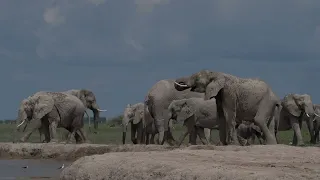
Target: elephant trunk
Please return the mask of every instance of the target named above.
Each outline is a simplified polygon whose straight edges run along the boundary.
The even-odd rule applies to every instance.
[[[309,132],[311,139],[310,138],[310,143],[315,143],[315,137],[314,130],[313,119],[315,118],[315,114],[314,109],[312,104],[310,103],[311,104],[306,104],[305,107],[305,111],[307,118],[308,116],[307,123],[306,121],[309,131]]]
[[[123,126],[123,130],[122,141],[124,145],[125,143],[126,137],[127,125],[126,124],[122,124]]]
[[[179,78],[175,80],[174,85],[176,90],[181,91],[182,91],[191,87],[190,83],[189,82],[189,77],[181,77],[183,78]]]
[[[97,130],[98,128],[98,122],[100,110],[99,112],[99,106],[96,104],[92,104],[91,110],[93,111],[94,119],[93,117],[94,123],[94,129]]]

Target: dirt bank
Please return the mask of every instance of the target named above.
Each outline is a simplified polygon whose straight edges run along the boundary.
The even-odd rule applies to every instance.
[[[84,156],[87,156],[97,154],[102,154],[110,152],[130,152],[153,151],[165,151],[172,150],[174,147],[151,145],[116,145],[89,144],[65,144],[35,143],[0,143],[0,159],[7,159],[11,158],[16,159],[25,159],[29,158],[36,159],[40,158],[49,159],[55,159],[72,161]]]
[[[219,147],[211,146],[192,146],[188,148],[176,149],[171,151],[153,152],[132,152],[110,153],[83,157],[74,162],[73,164],[62,171],[60,178],[66,180],[102,179],[123,180],[136,180],[159,179],[163,180],[212,179],[239,180],[268,179],[272,180],[283,179],[295,179],[299,180],[308,179],[320,179],[320,151],[319,147],[295,147],[284,145],[275,145],[265,146],[257,145],[248,147],[230,146]]]

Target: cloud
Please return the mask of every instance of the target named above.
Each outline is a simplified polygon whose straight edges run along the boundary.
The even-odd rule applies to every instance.
[[[190,0],[140,0],[128,1],[108,0],[49,1],[31,0],[25,3],[10,1],[0,1],[1,32],[6,35],[0,40],[0,48],[8,54],[14,54],[18,53],[31,56],[27,59],[33,59],[53,61],[57,59],[74,60],[81,58],[90,61],[149,61],[160,56],[165,59],[182,57],[176,61],[186,61],[185,57],[224,57],[242,59],[247,59],[287,61],[292,58],[299,60],[312,60],[320,57],[319,39],[320,13],[317,9],[320,5],[318,1],[263,1],[255,2],[248,0],[234,0],[226,1],[222,0],[197,2]],[[12,38],[5,39],[9,33]]]
[[[65,22],[65,17],[62,15],[61,14],[59,7],[55,7],[51,8],[47,8],[44,13],[43,16],[45,22],[49,24],[56,25],[57,25],[61,24]]]

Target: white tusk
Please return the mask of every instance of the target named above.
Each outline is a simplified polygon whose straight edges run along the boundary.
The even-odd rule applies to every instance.
[[[106,112],[107,110],[96,109],[100,112]]]
[[[18,125],[16,126],[19,127],[26,121],[24,120]]]
[[[176,82],[174,82],[175,84],[181,87],[188,87],[188,85],[183,85]]]
[[[307,117],[310,117],[308,113],[306,113]]]
[[[315,113],[314,114],[319,117],[320,117],[320,115],[319,115]]]

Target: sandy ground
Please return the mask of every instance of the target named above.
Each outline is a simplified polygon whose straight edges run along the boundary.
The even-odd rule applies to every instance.
[[[74,162],[73,164],[62,171],[60,178],[64,180],[84,180],[93,179],[98,180],[102,179],[123,180],[142,180],[151,179],[155,180],[159,179],[164,180],[201,180],[210,179],[214,180],[218,179],[222,180],[276,180],[280,179],[301,180],[305,179],[312,180],[320,179],[320,147],[295,147],[284,145],[256,145],[247,147],[235,146],[193,146],[167,151],[137,152],[112,152],[101,155],[96,155],[83,157]]]

